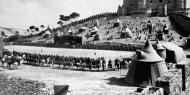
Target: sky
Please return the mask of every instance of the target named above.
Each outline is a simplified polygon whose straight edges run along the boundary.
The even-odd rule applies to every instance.
[[[88,17],[91,15],[98,14],[96,13],[111,12],[116,12],[119,4],[122,4],[122,0],[0,0],[0,26],[2,27],[6,27],[17,28],[26,29],[30,26],[33,25],[37,26],[44,25],[48,25],[56,27],[57,24],[56,24],[59,19],[59,15],[68,15],[73,12],[76,12],[80,14],[80,18],[79,19],[83,18]]]
[[[119,5],[121,5],[123,0],[0,0],[0,26],[3,27],[17,28],[26,29],[30,26],[33,25],[37,26],[44,25],[49,25],[53,27],[55,27],[58,25],[56,24],[59,19],[59,15],[68,15],[73,12],[76,12],[80,14],[80,18],[79,19],[83,18],[88,17],[95,14],[107,12],[116,12]],[[187,0],[188,3],[187,6],[190,7],[190,0]]]

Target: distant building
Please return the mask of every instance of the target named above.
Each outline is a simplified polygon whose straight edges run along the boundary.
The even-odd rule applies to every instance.
[[[189,10],[186,5],[187,5],[187,0],[123,0],[123,5],[118,7],[118,14],[123,16],[128,15],[140,14],[153,15],[166,16],[170,13],[175,13],[186,14],[186,16]]]

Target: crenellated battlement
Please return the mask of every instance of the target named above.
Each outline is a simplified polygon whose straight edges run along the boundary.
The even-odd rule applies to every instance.
[[[171,13],[174,13],[187,14],[189,10],[186,5],[187,5],[187,4],[186,0],[123,0],[123,5],[118,8],[118,14],[125,16],[124,15],[142,14],[157,15],[162,16],[166,16]]]

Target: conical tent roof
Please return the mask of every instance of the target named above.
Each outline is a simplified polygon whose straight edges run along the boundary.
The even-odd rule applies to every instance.
[[[141,51],[137,50],[139,51],[136,51],[137,55],[134,59],[134,60],[144,62],[155,62],[164,61],[164,59],[159,56],[156,52],[152,46],[152,44],[151,44],[149,39],[148,39],[145,45],[143,50]]]
[[[155,49],[158,50],[165,50],[165,49],[161,44],[159,40],[158,39],[155,45]]]
[[[156,52],[153,48],[149,40],[148,39],[145,45],[143,50],[141,51],[137,51],[136,56],[133,60],[129,69],[127,75],[125,79],[125,82],[130,85],[136,86],[140,86],[145,87],[149,85],[154,86],[157,79],[158,78],[161,76],[163,76],[167,71],[167,67],[165,63],[164,59],[161,58]]]

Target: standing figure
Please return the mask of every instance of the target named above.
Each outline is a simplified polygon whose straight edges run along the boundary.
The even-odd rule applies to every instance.
[[[108,68],[112,69],[112,61],[110,59],[108,63]]]
[[[119,60],[117,59],[115,59],[115,69],[118,69],[119,71]]]
[[[149,31],[149,34],[152,34],[152,24],[150,20],[149,20],[147,24],[147,27]]]
[[[106,63],[103,57],[102,59],[102,68],[104,72],[105,68]]]

